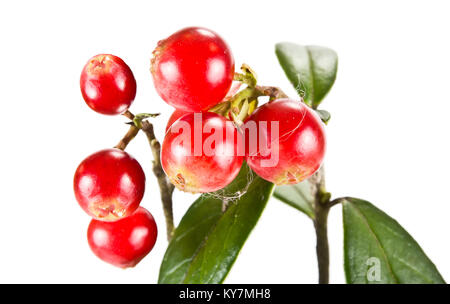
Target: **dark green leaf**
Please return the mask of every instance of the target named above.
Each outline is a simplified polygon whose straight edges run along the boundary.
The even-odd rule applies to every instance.
[[[167,250],[160,269],[159,283],[165,284],[186,283],[222,283],[231,268],[250,233],[256,224],[266,204],[272,193],[274,185],[258,177],[244,164],[237,178],[227,187],[218,193],[202,195],[189,209],[183,217]],[[225,212],[222,212],[223,196],[228,203],[228,207]],[[240,197],[232,198],[233,194]]]
[[[344,240],[345,271],[348,283],[372,284],[381,283],[445,283],[439,272],[414,239],[393,219],[367,201],[347,197],[343,202]]]
[[[311,193],[311,186],[307,180],[295,185],[276,186],[274,193],[274,197],[287,204],[301,211],[311,218],[314,219],[313,201],[313,197]]]
[[[322,121],[326,124],[327,124],[331,117],[330,113],[328,111],[324,110],[315,110],[316,112],[319,116]]]
[[[310,106],[316,109],[322,100],[330,90],[336,78],[338,61],[337,54],[332,50],[328,48],[317,46],[303,46],[291,43],[278,43],[276,46],[276,54],[280,63],[288,78],[304,101]]]

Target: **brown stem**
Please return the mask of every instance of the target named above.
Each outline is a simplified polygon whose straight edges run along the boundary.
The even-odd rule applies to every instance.
[[[139,130],[136,126],[132,125],[129,129],[127,133],[125,135],[119,142],[115,147],[116,148],[122,150],[124,150],[134,137],[138,134]]]
[[[153,126],[152,124],[145,120],[146,121],[142,121],[142,130],[146,135],[148,139],[152,152],[154,160],[153,161],[153,172],[157,179],[159,185],[162,204],[163,204],[163,210],[165,215],[167,232],[167,239],[170,241],[173,235],[175,229],[173,217],[173,211],[172,196],[174,189],[173,184],[168,180],[166,175],[161,166],[160,151],[161,147],[155,136]]]
[[[174,186],[167,178],[161,166],[160,151],[160,144],[156,138],[152,124],[146,120],[141,122],[141,129],[146,135],[150,145],[153,157],[153,163],[152,170],[157,179],[159,185],[162,204],[163,204],[163,209],[166,221],[167,235],[167,239],[170,241],[173,235],[175,229],[173,217],[172,195],[174,190]],[[132,134],[132,133],[136,132],[133,137],[136,135],[139,130],[138,126],[132,125],[128,133]],[[123,115],[132,121],[135,116],[127,110]],[[123,141],[126,142],[125,146],[132,138],[127,141],[122,140],[119,144]],[[126,135],[125,138],[129,139]]]
[[[271,86],[262,86],[256,85],[255,88],[257,90],[263,95],[265,96],[269,96],[273,99],[284,98],[288,98],[288,95],[283,92],[280,88]]]
[[[129,111],[127,110],[126,112],[122,114],[124,116],[131,120],[135,119],[134,118],[134,114],[133,114]]]

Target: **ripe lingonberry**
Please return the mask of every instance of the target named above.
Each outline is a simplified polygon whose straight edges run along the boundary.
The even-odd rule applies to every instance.
[[[188,112],[180,110],[175,110],[170,117],[166,125],[166,130],[165,128],[166,133],[175,121],[176,121],[183,116],[191,112]]]
[[[153,54],[151,69],[155,87],[160,96],[169,104],[178,109],[191,112],[206,110],[223,100],[231,86],[234,75],[234,60],[230,50],[224,40],[215,33],[204,28],[192,27],[178,31],[166,39],[159,42]]]
[[[123,268],[133,267],[141,261],[153,248],[157,238],[157,226],[153,217],[146,209],[140,207],[132,215],[114,222],[104,222],[93,219],[89,226],[87,234],[89,245],[95,255],[104,261],[118,267]]]
[[[101,54],[91,58],[83,68],[80,79],[80,86],[83,97],[88,106],[95,111],[102,114],[113,115],[120,114],[126,111],[134,100],[136,93],[136,82],[132,72],[123,60],[116,56],[108,54]]]
[[[117,149],[106,149],[95,153],[84,159],[78,167],[75,174],[74,181],[74,189],[76,198],[81,207],[91,216],[97,219],[105,221],[114,221],[132,214],[138,207],[144,194],[145,186],[145,175],[140,165],[134,158],[124,151]]]
[[[172,114],[167,122],[165,131],[167,132],[170,127],[173,123],[184,115],[192,112],[183,111],[183,110],[176,109]],[[230,98],[237,93],[242,83],[238,82],[233,83],[233,84],[228,92],[225,97],[224,100],[226,100]]]
[[[162,145],[161,155],[163,168],[173,184],[181,190],[194,193],[201,192],[212,192],[223,188],[229,184],[238,174],[243,162],[243,156],[239,156],[237,152],[237,146],[241,138],[232,122],[215,113],[207,112],[205,113],[189,113],[180,118],[169,128]]]
[[[325,154],[326,140],[323,124],[318,116],[304,104],[298,101],[286,99],[280,99],[268,103],[260,107],[249,117],[244,126],[246,132],[256,127],[258,136],[256,145],[252,145],[247,137],[248,152],[247,161],[252,170],[263,178],[278,185],[299,183],[313,174],[321,165]]]

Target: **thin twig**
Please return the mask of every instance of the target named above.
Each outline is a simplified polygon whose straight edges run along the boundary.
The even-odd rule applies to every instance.
[[[133,120],[135,116],[131,112],[127,110],[126,112],[122,114],[124,116],[131,120]]]
[[[165,215],[167,232],[167,239],[170,241],[173,235],[175,229],[173,217],[173,209],[172,194],[174,190],[173,184],[168,180],[166,175],[162,168],[161,163],[160,155],[161,145],[157,140],[155,136],[152,124],[146,120],[142,122],[142,130],[146,135],[148,139],[152,152],[153,156],[153,172],[157,179],[159,185],[162,204],[163,204],[163,210]]]
[[[288,95],[283,92],[280,88],[271,86],[261,86],[257,85],[256,84],[255,89],[259,91],[262,95],[269,96],[273,99],[286,98],[288,98]]]
[[[170,241],[173,235],[175,229],[173,217],[172,195],[174,190],[173,184],[168,180],[166,175],[163,170],[161,165],[160,152],[160,144],[156,138],[152,124],[146,120],[141,122],[141,129],[146,135],[150,145],[153,156],[153,165],[152,170],[157,179],[159,185],[162,204],[163,204],[163,209],[166,221],[167,235],[167,239]],[[136,135],[139,130],[135,125],[132,125],[128,133],[132,133],[136,132],[133,137]],[[123,115],[129,119],[133,120],[135,116],[130,112],[126,111]]]
[[[116,148],[122,150],[124,150],[134,137],[138,134],[139,130],[136,126],[132,125],[129,129],[127,133],[125,135],[119,142],[115,147]]]

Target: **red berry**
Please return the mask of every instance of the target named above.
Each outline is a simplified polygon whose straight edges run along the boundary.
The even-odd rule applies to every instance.
[[[126,111],[134,100],[136,93],[136,82],[131,70],[122,59],[116,56],[107,54],[101,54],[91,58],[83,68],[80,79],[80,86],[83,97],[88,106],[95,111],[102,114],[113,115],[120,114]]]
[[[91,155],[81,162],[76,171],[74,179],[74,189],[76,198],[81,207],[91,216],[97,219],[105,221],[114,221],[132,214],[138,207],[144,194],[145,184],[145,175],[139,163],[131,156],[127,153],[118,149],[105,149]]]
[[[87,234],[89,246],[97,257],[106,262],[118,267],[123,268],[133,267],[141,261],[153,248],[157,238],[157,226],[153,217],[146,209],[139,207],[134,214],[115,222],[104,222],[93,219],[89,226]]]
[[[191,27],[178,31],[166,39],[159,42],[153,54],[151,71],[156,89],[160,96],[169,104],[178,109],[191,112],[197,112],[208,109],[223,100],[231,86],[234,75],[234,61],[231,51],[224,40],[215,33],[207,29],[195,27]]]
[[[244,127],[250,131],[254,125],[258,131],[250,133],[259,134],[253,138],[258,138],[256,146],[249,143],[253,137],[247,138],[248,152],[247,161],[252,170],[265,179],[278,185],[299,183],[313,174],[321,165],[325,154],[326,140],[323,124],[316,114],[303,103],[287,99],[279,99],[263,105],[254,112],[245,123]],[[278,123],[278,131],[276,126],[273,122]]]
[[[237,145],[241,138],[232,122],[215,113],[207,112],[205,113],[190,113],[183,116],[172,125],[166,134],[161,151],[162,167],[174,185],[181,190],[194,193],[201,192],[212,192],[223,188],[229,184],[237,175],[243,162],[243,156],[239,156],[237,152]]]
[[[190,112],[184,111],[176,109],[172,114],[169,119],[167,123],[165,131],[167,132],[171,125],[185,114],[192,113]],[[239,89],[242,83],[238,82],[233,83],[233,84],[228,92],[225,97],[224,100],[226,100],[230,98],[235,94],[236,94]]]
[[[167,123],[165,131],[167,132],[174,122],[176,121],[183,116],[191,112],[188,112],[180,110],[175,110],[170,117]]]

